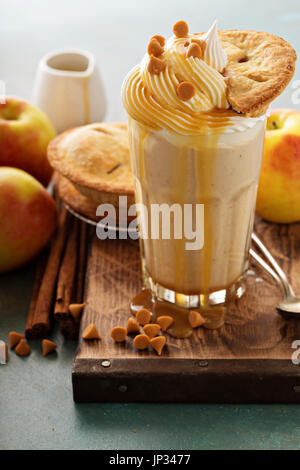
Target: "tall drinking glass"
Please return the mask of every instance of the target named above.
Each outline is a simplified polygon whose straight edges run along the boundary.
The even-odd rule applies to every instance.
[[[132,167],[135,180],[136,198],[139,220],[141,254],[145,288],[151,289],[153,297],[186,309],[201,309],[208,328],[215,328],[223,325],[227,301],[234,296],[240,297],[244,293],[246,275],[249,265],[249,252],[254,220],[256,198],[264,140],[265,118],[258,119],[251,128],[209,135],[179,135],[163,129],[156,130],[129,117],[129,130]],[[162,227],[169,217],[170,223],[170,236],[163,236]],[[162,224],[157,231],[157,220]],[[190,234],[197,234],[193,241]]]

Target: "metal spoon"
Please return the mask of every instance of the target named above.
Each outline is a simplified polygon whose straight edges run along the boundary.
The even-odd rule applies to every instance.
[[[296,297],[292,287],[288,280],[286,275],[281,268],[269,251],[257,236],[253,232],[252,239],[273,267],[273,269],[252,249],[250,251],[251,256],[255,259],[258,264],[262,267],[275,279],[279,286],[283,297],[283,301],[279,303],[276,307],[280,312],[284,312],[295,317],[300,317],[300,299]]]

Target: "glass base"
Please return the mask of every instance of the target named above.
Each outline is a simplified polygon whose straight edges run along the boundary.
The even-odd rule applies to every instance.
[[[227,288],[207,294],[191,295],[182,294],[171,290],[154,281],[149,274],[144,273],[144,282],[145,288],[151,290],[154,301],[165,302],[170,306],[173,304],[175,308],[184,309],[188,312],[191,310],[199,311],[206,321],[204,328],[213,329],[219,328],[224,325],[227,311],[227,306],[230,300],[234,298],[238,299],[242,297],[246,289],[246,274],[242,275],[236,282]]]

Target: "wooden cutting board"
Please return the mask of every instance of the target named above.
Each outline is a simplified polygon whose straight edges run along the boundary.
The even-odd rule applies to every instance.
[[[129,302],[141,289],[141,276],[138,243],[130,240],[114,240],[100,241],[94,236],[89,256],[86,283],[86,307],[82,321],[82,330],[92,321],[96,325],[102,337],[101,341],[87,342],[80,340],[72,372],[74,398],[75,402],[198,402],[223,403],[300,403],[300,366],[292,364],[293,342],[300,339],[300,321],[280,316],[274,308],[281,297],[279,289],[270,276],[254,265],[248,280],[248,288],[244,297],[232,303],[224,327],[214,331],[198,329],[190,339],[182,340],[167,337],[168,346],[160,358],[152,351],[136,352],[131,339],[125,344],[115,344],[110,337],[111,328],[117,325],[126,326],[129,315]],[[277,259],[291,280],[296,292],[300,293],[300,224],[281,226],[266,223],[258,219],[255,230]]]

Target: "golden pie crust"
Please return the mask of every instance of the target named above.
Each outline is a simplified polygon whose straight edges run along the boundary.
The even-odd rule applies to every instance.
[[[107,215],[101,217],[95,215],[98,207],[98,203],[96,203],[92,200],[80,193],[71,182],[71,181],[61,175],[57,175],[57,180],[56,184],[58,191],[59,196],[62,201],[66,203],[69,207],[78,213],[84,216],[97,222]],[[118,196],[111,195],[111,199],[108,194],[106,195],[110,198],[102,203],[108,203],[113,204],[116,209],[116,217],[118,223],[119,213],[119,205]],[[131,221],[135,218],[127,215],[127,221]]]
[[[103,203],[110,203],[117,207],[119,196],[124,195],[128,196],[128,206],[134,203],[134,185],[130,165],[128,134],[126,123],[115,122],[117,123],[97,123],[68,130],[51,141],[48,147],[48,158],[53,168],[60,174],[71,181],[77,191],[96,205]]]
[[[233,109],[239,113],[242,113],[249,117],[257,117],[263,115],[272,101],[282,93],[294,75],[297,56],[295,51],[289,43],[277,36],[265,32],[251,31],[228,30],[219,32],[222,47],[226,53],[229,61],[223,74],[227,77],[227,98]]]
[[[57,182],[57,186],[59,197],[63,201],[75,211],[93,220],[98,221],[100,217],[96,217],[96,212],[98,204],[93,201],[80,193],[76,189],[72,183],[66,178],[58,174]]]

